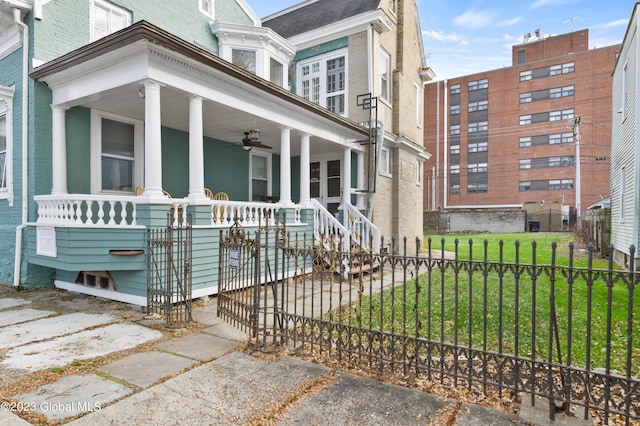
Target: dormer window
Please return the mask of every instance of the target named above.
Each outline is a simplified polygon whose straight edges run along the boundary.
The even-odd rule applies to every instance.
[[[232,49],[232,63],[237,66],[241,68],[254,74],[256,74],[256,51],[252,50],[240,49]]]
[[[270,60],[270,71],[269,80],[273,83],[282,87],[283,83],[283,79],[284,75],[283,70],[284,69],[283,64],[272,58]]]
[[[199,0],[199,8],[201,12],[212,19],[214,19],[214,0]]]
[[[210,22],[212,33],[217,37],[219,49],[218,55],[223,59],[243,69],[284,88],[289,89],[288,75],[285,71],[289,66],[290,62],[295,54],[295,47],[285,39],[269,28],[216,22]]]

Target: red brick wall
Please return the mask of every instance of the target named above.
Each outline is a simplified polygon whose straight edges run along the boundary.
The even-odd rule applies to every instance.
[[[526,62],[529,63],[536,61],[559,57],[574,52],[580,52],[588,50],[588,37],[589,33],[588,29],[584,29],[566,34],[549,37],[536,41],[512,46],[512,65],[518,65],[518,51],[522,50],[526,50]]]
[[[447,206],[468,206],[473,207],[514,205],[526,202],[557,201],[569,206],[575,206],[576,185],[575,166],[520,169],[518,160],[573,155],[575,164],[576,143],[519,147],[519,137],[571,132],[571,119],[520,126],[519,121],[521,115],[570,109],[574,109],[575,117],[581,117],[581,213],[593,202],[609,195],[609,163],[611,132],[612,85],[611,74],[619,45],[586,51],[588,32],[584,30],[563,36],[548,38],[542,42],[530,43],[543,55],[542,48],[547,59],[429,84],[425,89],[425,147],[432,156],[425,164],[425,182],[424,207],[425,211],[443,209],[446,190]],[[467,166],[468,82],[485,78],[489,80],[488,99],[488,189],[486,193],[467,193]],[[449,139],[446,117],[450,117],[449,88],[455,84],[460,84],[460,194],[449,194],[444,180],[449,163],[448,142],[445,148],[445,136]],[[575,72],[540,78],[520,82],[520,71],[575,62]],[[519,191],[519,182],[549,179],[574,179],[574,189]],[[521,104],[519,94],[574,85],[575,95],[541,100]],[[580,43],[585,44],[583,49],[568,49]],[[440,170],[434,180],[433,170]],[[595,160],[603,156],[606,160]]]

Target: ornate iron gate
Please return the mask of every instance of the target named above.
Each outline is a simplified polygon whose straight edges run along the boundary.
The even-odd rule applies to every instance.
[[[257,231],[254,239],[250,238],[250,233],[243,230],[237,223],[226,231],[220,230],[218,289],[218,315],[254,338],[257,337],[258,327],[260,260],[260,250],[259,235]]]
[[[167,228],[148,229],[147,234],[148,249],[147,264],[147,313],[165,316],[167,327],[180,327],[192,321],[192,272],[191,268],[192,250],[192,236],[191,215],[187,214],[185,221],[174,227],[173,214],[169,214]]]

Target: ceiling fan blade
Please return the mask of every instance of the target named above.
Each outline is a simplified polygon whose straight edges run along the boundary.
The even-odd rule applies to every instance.
[[[258,141],[252,141],[252,146],[254,147],[266,149],[272,149],[272,147],[264,144]]]

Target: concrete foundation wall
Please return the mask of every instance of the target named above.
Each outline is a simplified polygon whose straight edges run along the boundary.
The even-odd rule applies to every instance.
[[[524,210],[516,211],[474,211],[424,212],[424,233],[465,232],[478,232],[501,233],[524,232],[526,223],[526,214]]]

